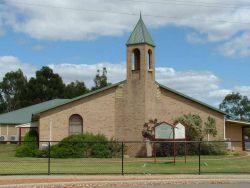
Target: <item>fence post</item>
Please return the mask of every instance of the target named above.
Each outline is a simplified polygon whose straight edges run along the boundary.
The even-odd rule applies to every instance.
[[[199,156],[199,176],[201,173],[201,141],[199,141],[199,148],[198,146],[199,152],[198,150]]]
[[[122,142],[122,175],[124,175],[124,142]]]
[[[124,142],[122,142],[122,175],[124,175]]]
[[[50,165],[51,161],[50,158],[51,158],[50,154],[51,156],[51,144],[52,143],[48,142],[48,175],[52,174],[51,173],[50,171],[50,167],[51,163]]]

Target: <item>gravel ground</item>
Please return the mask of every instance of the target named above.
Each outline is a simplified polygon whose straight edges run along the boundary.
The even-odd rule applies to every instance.
[[[218,186],[218,183],[222,187],[235,187],[237,183],[237,188],[242,188],[250,186],[250,175],[140,175],[118,176],[86,176],[70,176],[66,175],[62,176],[57,176],[51,175],[53,176],[0,176],[0,187],[9,187],[18,188],[22,187],[29,188],[53,188],[94,187],[100,187],[104,188],[113,187],[113,188],[120,187],[124,188],[131,187],[147,188],[150,187],[154,188],[173,187],[181,187],[185,188],[192,187],[197,187],[212,188]]]

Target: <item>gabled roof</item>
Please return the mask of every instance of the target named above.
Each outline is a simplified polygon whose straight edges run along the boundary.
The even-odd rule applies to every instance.
[[[48,101],[34,105],[23,108],[10,112],[4,114],[0,114],[0,124],[19,124],[30,123],[32,120],[32,116],[55,108],[84,98],[90,96],[117,86],[121,84],[126,82],[126,80],[125,80],[118,83],[102,88],[74,98],[72,99],[56,99]]]
[[[19,124],[30,123],[32,119],[32,115],[38,115],[38,114],[55,108],[76,101],[87,97],[101,92],[112,88],[120,85],[126,82],[126,80],[114,84],[89,93],[76,97],[72,99],[56,99],[45,102],[30,106],[4,114],[0,114],[0,124]],[[156,82],[156,84],[160,87],[187,99],[199,104],[216,111],[223,114],[227,114],[226,113],[214,107],[202,102],[183,94],[177,91],[160,84]]]
[[[155,45],[150,34],[141,17],[141,15],[140,14],[140,18],[134,29],[129,38],[126,44],[128,47],[128,45],[143,44],[148,44],[152,46],[156,46]]]
[[[192,101],[206,107],[218,112],[223,114],[225,115],[227,114],[223,111],[222,111],[219,109],[205,103],[191,97],[177,91],[161,84],[157,82],[156,83],[157,85],[162,88],[166,90],[182,97]]]
[[[55,99],[53,100],[52,100],[33,105],[13,111],[8,113],[0,114],[0,124],[20,124],[27,123],[31,122],[32,116],[34,114],[40,111],[41,111],[52,108],[56,106],[61,105],[69,101],[69,99]]]
[[[87,97],[101,92],[112,88],[120,85],[121,84],[125,83],[127,81],[126,80],[119,82],[115,84],[110,85],[100,89],[90,92],[80,96],[76,97],[72,99],[67,99],[69,100],[61,104],[59,104],[47,109],[41,109],[41,110],[36,112],[35,114],[34,112],[34,115],[44,112],[48,110],[50,110],[57,107],[68,104],[69,103],[82,99]]]

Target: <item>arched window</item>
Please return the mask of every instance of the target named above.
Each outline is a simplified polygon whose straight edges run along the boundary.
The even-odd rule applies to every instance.
[[[148,69],[149,71],[152,67],[152,52],[149,48],[148,53],[148,59],[147,57],[148,61],[147,59],[148,65]]]
[[[140,70],[140,53],[139,49],[135,49],[133,50],[132,65],[132,70]]]
[[[72,115],[69,119],[69,135],[78,134],[82,134],[83,132],[83,120],[81,116],[77,114]]]

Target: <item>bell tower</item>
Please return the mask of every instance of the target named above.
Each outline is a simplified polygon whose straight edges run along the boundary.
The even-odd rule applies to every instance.
[[[124,97],[118,102],[117,100],[116,104],[120,107],[117,113],[118,118],[117,119],[116,132],[122,140],[128,140],[139,141],[144,140],[141,133],[144,123],[151,119],[155,118],[155,101],[156,95],[155,72],[155,46],[153,41],[143,21],[141,15],[136,25],[128,40],[126,44],[127,58],[127,82],[124,86]]]
[[[155,82],[155,46],[151,36],[146,27],[142,19],[141,15],[140,14],[140,18],[129,38],[126,44],[127,46],[127,79],[128,83],[131,82]]]

